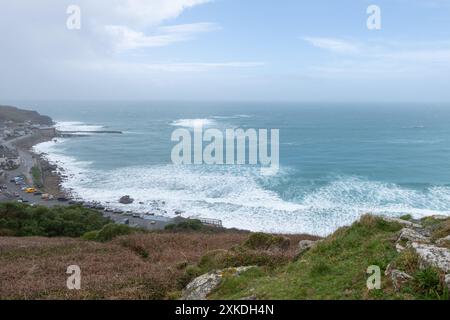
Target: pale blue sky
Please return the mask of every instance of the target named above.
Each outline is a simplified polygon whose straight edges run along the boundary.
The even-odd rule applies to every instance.
[[[54,1],[49,0],[0,0],[0,38],[2,42],[0,53],[0,101],[11,99],[139,99],[200,100],[362,101],[450,101],[450,0],[322,0],[310,1],[288,0],[87,0]],[[80,5],[82,26],[81,30],[66,30],[66,9],[69,4]],[[367,7],[372,4],[381,7],[382,30],[367,30]]]

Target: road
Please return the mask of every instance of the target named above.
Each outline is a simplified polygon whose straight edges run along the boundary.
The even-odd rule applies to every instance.
[[[0,184],[4,185],[8,188],[5,190],[1,190],[0,197],[0,202],[15,201],[22,199],[28,203],[34,205],[40,205],[48,207],[61,206],[69,206],[68,202],[63,202],[55,200],[45,200],[36,195],[27,193],[21,190],[21,187],[10,181],[12,179],[17,176],[24,176],[28,186],[33,186],[33,179],[31,175],[31,168],[37,164],[37,160],[33,157],[32,153],[22,150],[19,147],[18,150],[21,161],[19,168],[10,171],[6,171],[6,177],[4,181],[0,181]],[[173,223],[173,219],[160,216],[152,216],[148,219],[138,218],[118,213],[99,211],[105,216],[117,223],[123,223],[126,219],[129,221],[129,225],[142,228],[149,230],[161,230],[168,224]],[[15,148],[13,143],[16,143],[23,139],[29,138],[30,135],[5,141],[0,138],[0,144],[6,145],[9,148]],[[19,197],[15,197],[14,193],[19,194]]]

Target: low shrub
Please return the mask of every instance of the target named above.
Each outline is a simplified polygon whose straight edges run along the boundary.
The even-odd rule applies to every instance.
[[[55,237],[79,237],[87,232],[100,229],[111,221],[103,217],[99,212],[76,206],[60,207],[49,208],[42,206],[33,207],[25,204],[8,202],[10,203],[0,203],[0,230],[3,235],[22,237],[32,236]]]
[[[102,242],[106,242],[111,240],[117,237],[131,234],[138,231],[138,229],[133,228],[126,225],[123,225],[111,223],[106,225],[105,225],[102,229],[98,231],[96,236],[94,240],[97,241]]]
[[[399,217],[399,218],[403,220],[408,221],[412,220],[412,218],[413,218],[411,214],[406,214]]]
[[[179,223],[170,224],[165,227],[165,230],[173,232],[197,231],[198,231],[204,228],[204,226],[200,220],[187,220]]]
[[[417,271],[414,275],[414,280],[415,286],[417,291],[422,293],[426,298],[435,299],[448,299],[448,291],[447,287],[442,278],[443,278],[440,273],[436,268],[428,267]]]
[[[276,236],[268,234],[262,233],[254,233],[249,236],[249,238],[244,242],[243,246],[252,250],[269,250],[274,249],[287,250],[290,245],[290,239],[280,236]]]

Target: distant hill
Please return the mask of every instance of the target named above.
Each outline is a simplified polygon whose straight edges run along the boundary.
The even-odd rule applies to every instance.
[[[48,116],[40,115],[37,111],[25,110],[10,106],[0,106],[0,121],[6,121],[21,122],[30,121],[37,124],[48,125],[52,125],[53,123],[52,119]]]

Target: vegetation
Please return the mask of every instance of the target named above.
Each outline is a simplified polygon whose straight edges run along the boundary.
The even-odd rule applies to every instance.
[[[141,230],[124,225],[114,224],[116,223],[111,223],[106,225],[101,229],[97,231],[90,231],[84,234],[82,237],[85,240],[97,241],[102,242],[106,242],[111,240],[117,237],[131,234],[139,231],[143,232],[145,230]]]
[[[32,122],[46,125],[52,125],[52,121],[50,117],[41,115],[35,111],[25,110],[10,106],[0,106],[0,120],[6,121],[7,120],[15,122],[19,122],[32,121]]]
[[[32,236],[57,237],[79,237],[87,232],[100,229],[111,221],[105,218],[98,212],[80,207],[61,207],[49,208],[41,206],[34,207],[18,203],[2,203],[0,206],[0,236],[17,236],[21,237]]]
[[[208,298],[215,299],[239,299],[250,296],[262,299],[449,299],[448,290],[443,282],[443,275],[435,268],[423,268],[415,251],[408,249],[399,254],[394,248],[402,224],[367,215],[349,227],[341,228],[306,252],[298,254],[298,241],[303,240],[317,240],[317,237],[298,235],[282,236],[205,227],[194,220],[172,226],[161,232],[148,232],[123,225],[112,224],[97,212],[79,207],[54,208],[32,207],[22,204],[10,203],[0,205],[0,260],[2,284],[0,288],[0,298],[39,299],[178,299],[184,287],[194,278],[209,271],[244,266],[256,266],[236,277],[224,272],[222,284]],[[407,272],[414,277],[398,290],[394,290],[390,277],[382,276],[382,289],[369,291],[367,287],[367,267],[373,265],[379,266],[383,275],[388,266]],[[68,291],[64,288],[66,274],[62,271],[72,264],[81,265],[83,272],[83,290]],[[434,238],[449,234],[449,220],[428,219],[422,222],[427,225]],[[32,238],[26,236],[42,236]]]
[[[31,174],[33,178],[33,182],[35,187],[40,188],[42,187],[42,174],[40,168],[36,166],[33,166],[31,169]]]
[[[197,231],[203,230],[205,226],[202,224],[200,220],[196,220],[192,219],[193,220],[188,220],[178,223],[170,224],[165,227],[165,230],[173,232]]]
[[[448,299],[448,293],[441,279],[442,275],[435,269],[431,268],[422,269],[418,268],[418,258],[413,251],[408,250],[401,254],[397,253],[394,246],[398,231],[402,228],[400,224],[387,222],[380,218],[367,215],[351,226],[340,229],[334,234],[318,244],[308,252],[300,256],[298,260],[287,264],[273,271],[268,271],[261,267],[259,271],[251,270],[239,277],[227,278],[210,298],[231,299],[237,299],[249,296],[255,296],[259,299]],[[381,290],[369,291],[366,286],[367,276],[366,271],[368,266],[375,265],[380,266],[383,275],[388,264],[393,261],[404,270],[413,275],[414,280],[398,292],[394,290],[388,277],[383,278]]]

